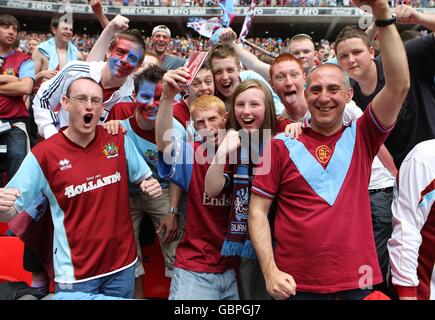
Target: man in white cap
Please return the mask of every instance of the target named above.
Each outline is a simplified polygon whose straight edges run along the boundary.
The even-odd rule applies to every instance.
[[[159,25],[153,28],[151,41],[152,43],[152,51],[156,54],[159,59],[162,68],[167,70],[171,70],[179,68],[185,64],[186,59],[167,53],[166,54],[171,37],[171,31],[167,26],[163,25]]]

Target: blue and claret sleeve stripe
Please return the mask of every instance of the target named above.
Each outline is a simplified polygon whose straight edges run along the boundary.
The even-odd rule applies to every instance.
[[[181,139],[175,139],[172,145],[171,157],[166,157],[167,153],[159,152],[158,161],[158,173],[161,178],[168,179],[180,187],[187,192],[191,181],[193,168],[194,154],[193,144],[187,143]]]

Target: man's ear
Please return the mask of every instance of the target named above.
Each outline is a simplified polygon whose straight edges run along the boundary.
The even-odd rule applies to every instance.
[[[63,96],[61,102],[62,107],[65,111],[69,112],[69,100],[67,96]]]
[[[225,112],[224,116],[225,124],[228,120],[229,122],[229,116],[230,118],[229,112]]]
[[[373,60],[375,57],[375,51],[374,47],[370,46],[369,51],[372,58]]]
[[[348,90],[347,88],[346,97],[346,102],[350,102],[352,100],[354,93],[354,92],[353,88],[349,88]]]

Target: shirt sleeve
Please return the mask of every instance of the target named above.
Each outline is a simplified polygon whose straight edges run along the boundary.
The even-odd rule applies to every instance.
[[[152,172],[148,165],[143,158],[139,153],[131,140],[128,135],[124,135],[124,144],[127,162],[129,181],[133,183],[139,183],[153,175]]]
[[[371,102],[366,109],[363,114],[357,121],[357,138],[363,140],[362,145],[364,145],[368,153],[369,159],[373,160],[377,154],[381,145],[383,144],[391,131],[394,127],[394,125],[389,128],[383,128],[376,116],[372,110]]]
[[[19,76],[20,79],[27,78],[33,78],[31,79],[35,80],[35,72],[34,63],[32,59],[30,59],[25,61],[24,61],[19,68],[18,72]]]
[[[392,273],[392,282],[398,289],[399,296],[416,296],[416,288],[419,283],[417,272],[419,254],[419,250],[422,243],[421,231],[427,220],[430,211],[435,199],[435,193],[432,185],[432,192],[423,193],[433,181],[435,174],[435,170],[430,167],[431,164],[421,160],[421,154],[417,153],[413,153],[411,157],[404,160],[399,172],[399,186],[395,185],[393,204],[392,202],[393,224],[393,231],[391,239],[388,242],[388,248]]]
[[[181,188],[186,192],[189,190],[192,174],[194,158],[194,149],[192,144],[188,143],[181,139],[175,139],[172,144],[171,156],[166,153],[159,152],[158,161],[158,172],[161,178],[170,180]]]
[[[29,152],[23,162],[18,171],[5,187],[8,188],[14,188],[19,190],[20,194],[16,201],[15,206],[18,214],[30,206],[35,199],[39,197],[41,193],[47,194],[48,183],[38,162],[33,153]]]

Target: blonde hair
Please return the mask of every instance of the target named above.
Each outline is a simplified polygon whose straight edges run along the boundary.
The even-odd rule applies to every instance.
[[[219,115],[225,117],[226,110],[224,102],[222,100],[215,96],[209,95],[202,95],[202,96],[195,98],[192,102],[190,106],[190,110],[191,114],[196,110],[200,110],[203,111],[208,110],[214,107],[217,107]]]

